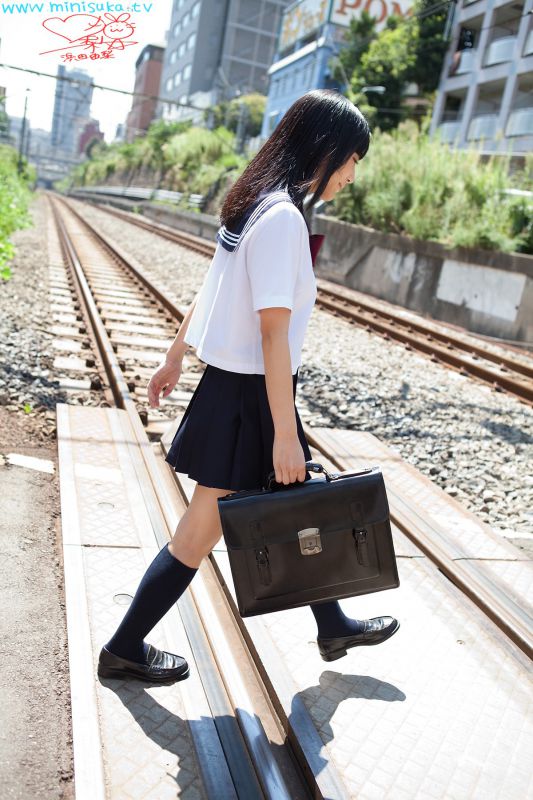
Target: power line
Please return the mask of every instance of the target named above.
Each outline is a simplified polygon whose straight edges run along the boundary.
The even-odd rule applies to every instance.
[[[60,80],[75,84],[79,86],[87,86],[93,88],[119,93],[124,95],[162,102],[180,107],[185,107],[200,111],[206,110],[189,103],[185,103],[169,98],[161,97],[157,95],[150,95],[119,89],[113,87],[105,86],[88,81],[84,81],[66,76],[61,76],[21,67],[4,63],[0,63],[0,67],[16,70],[39,76],[48,77],[56,80]]]
[[[190,103],[185,103],[169,98],[162,97],[158,95],[150,95],[119,89],[98,84],[88,81],[84,81],[64,75],[56,75],[40,71],[8,64],[0,62],[0,67],[20,71],[38,76],[46,77],[75,84],[78,86],[85,86],[106,91],[110,91],[133,97],[141,98],[144,100],[152,100],[181,108],[189,108],[198,111],[204,112],[206,108],[196,106]],[[233,152],[233,150],[226,140],[213,130],[210,132],[215,135],[221,142]]]

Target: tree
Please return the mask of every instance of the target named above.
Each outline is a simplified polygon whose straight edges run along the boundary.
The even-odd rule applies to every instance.
[[[418,34],[415,46],[415,63],[412,73],[408,75],[408,79],[416,83],[422,93],[430,93],[436,90],[439,83],[443,60],[449,43],[444,39],[444,31],[449,7],[444,7],[430,11],[435,5],[434,0],[417,0],[415,7],[415,12],[417,19]]]
[[[212,119],[212,127],[216,128],[224,126],[231,131],[236,132],[240,113],[240,106],[243,102],[248,108],[247,121],[245,135],[251,137],[259,135],[261,128],[266,105],[266,97],[259,93],[252,93],[236,97],[228,101],[222,101],[218,104],[204,111],[204,120],[206,123],[211,115]]]
[[[434,91],[438,84],[442,62],[447,46],[444,36],[446,10],[436,5],[434,0],[416,0],[412,17],[389,16],[384,29],[377,34],[375,30],[375,20],[364,11],[358,19],[352,19],[345,35],[346,44],[339,54],[336,66],[331,70],[334,77],[344,83],[343,71],[349,81],[348,95],[372,123],[385,130],[395,128],[410,112],[403,104],[405,86],[409,83],[415,83],[421,93],[427,95]],[[362,91],[365,86],[384,86],[386,91],[382,94]]]
[[[412,72],[416,59],[416,42],[418,33],[416,22],[404,22],[399,16],[389,16],[386,27],[370,44],[366,52],[362,55],[358,66],[352,76],[351,88],[355,94],[360,93],[364,86],[384,86],[386,91],[382,94],[368,93],[367,102],[376,109],[376,123],[383,130],[395,128],[407,114],[401,107],[404,87]]]
[[[343,37],[344,44],[337,58],[332,59],[329,66],[332,79],[342,85],[346,85],[346,78],[350,79],[359,66],[361,58],[377,35],[375,28],[375,20],[367,11],[363,11],[360,17],[350,19],[349,25]]]

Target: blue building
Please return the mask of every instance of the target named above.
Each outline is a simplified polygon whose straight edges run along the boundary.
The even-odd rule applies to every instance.
[[[332,0],[298,0],[285,9],[282,17],[276,53],[268,72],[270,80],[266,106],[261,133],[262,140],[268,138],[285,112],[299,96],[314,88],[336,88],[343,91],[347,86],[333,81],[331,75],[331,62],[338,54],[343,45],[344,35],[351,19],[366,10],[376,18],[378,31],[390,14],[408,15],[413,0]]]

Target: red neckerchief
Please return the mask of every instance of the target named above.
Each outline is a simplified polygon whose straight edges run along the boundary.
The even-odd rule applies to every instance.
[[[316,259],[325,238],[325,234],[309,234],[309,241],[311,253],[312,263],[314,269]]]

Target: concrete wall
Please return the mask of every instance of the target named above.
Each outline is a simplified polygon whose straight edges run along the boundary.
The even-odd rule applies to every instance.
[[[202,237],[216,243],[216,234],[219,228],[218,219],[210,215],[197,212],[190,212],[183,210],[176,210],[171,207],[160,206],[152,204],[148,202],[143,202],[136,205],[141,206],[143,215],[147,217],[170,227],[176,227],[181,231]]]
[[[533,256],[457,248],[449,250],[437,243],[421,241],[393,234],[385,234],[316,214],[313,232],[326,234],[316,265],[317,275],[435,318],[462,326],[472,331],[496,337],[533,342]]]
[[[392,234],[386,234],[321,215],[314,215],[313,232],[326,235],[315,266],[317,277],[322,277],[415,311],[427,316],[459,325],[471,331],[499,338],[533,343],[533,256],[461,248],[447,249],[442,245]],[[215,242],[219,218],[200,213],[181,211],[144,202],[135,202],[145,216]],[[114,205],[131,208],[129,201],[109,200]]]

